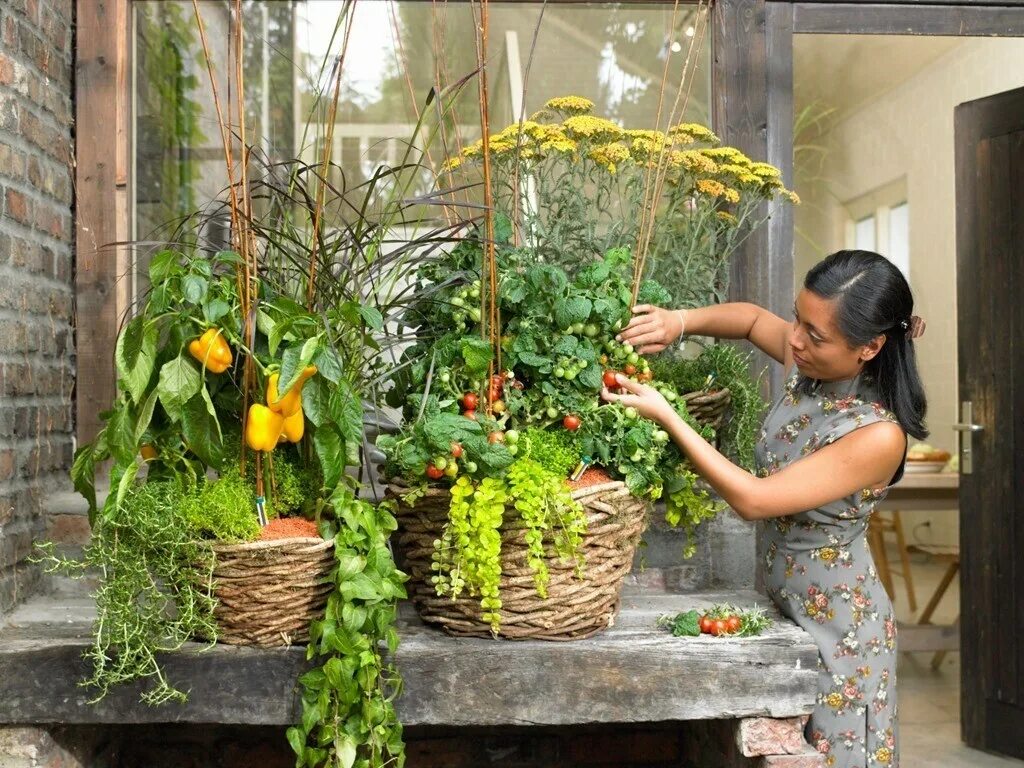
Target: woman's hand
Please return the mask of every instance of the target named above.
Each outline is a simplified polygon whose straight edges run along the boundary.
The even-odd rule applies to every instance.
[[[629,324],[615,337],[619,341],[632,344],[639,354],[658,353],[682,336],[684,329],[684,310],[670,310],[644,304],[632,307],[634,315]]]
[[[623,394],[615,393],[606,387],[602,389],[601,395],[604,400],[611,402],[620,402],[623,406],[635,408],[640,415],[663,425],[676,413],[662,394],[653,388],[632,380],[621,374],[616,374],[616,382],[627,391]]]

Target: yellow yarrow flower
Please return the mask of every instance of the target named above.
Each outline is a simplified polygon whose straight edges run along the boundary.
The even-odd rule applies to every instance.
[[[782,195],[788,199],[792,204],[797,205],[801,204],[801,200],[796,192],[789,190],[783,190]]]
[[[594,107],[594,102],[582,97],[576,96],[566,96],[562,97],[555,97],[546,102],[545,107],[547,109],[573,114],[585,114],[591,112]]]
[[[463,161],[461,157],[456,156],[445,161],[442,165],[442,171],[448,172],[453,171],[462,165]]]
[[[596,141],[606,141],[618,139],[623,135],[622,129],[614,123],[608,120],[588,115],[576,115],[563,121],[562,126],[569,138],[584,138]]]
[[[742,166],[749,169],[753,162],[748,157],[738,150],[732,147],[715,147],[700,150],[704,155],[717,161],[722,160],[734,164]]]
[[[696,182],[696,189],[703,194],[713,198],[721,196],[725,191],[725,186],[719,181],[711,179],[701,179]]]
[[[711,130],[704,126],[696,123],[682,123],[671,127],[669,130],[669,135],[682,134],[687,134],[695,140],[716,145],[720,143],[720,139]]]
[[[575,152],[578,148],[578,143],[563,136],[559,136],[544,141],[541,145],[542,151],[553,151],[563,153],[570,153]]]
[[[675,166],[680,167],[692,173],[710,174],[714,174],[718,172],[719,166],[711,159],[707,157],[698,150],[674,150],[670,156],[670,163]]]
[[[461,151],[461,155],[466,158],[469,158],[479,156],[482,152],[482,140],[478,140],[475,142],[467,146]]]
[[[611,173],[615,173],[616,166],[630,158],[630,151],[624,146],[617,143],[610,143],[597,146],[591,149],[588,156],[598,164],[605,167]]]
[[[722,194],[722,195],[725,200],[730,203],[738,203],[741,198],[740,193],[736,190],[726,186]]]
[[[716,214],[717,218],[725,222],[730,225],[734,226],[738,225],[739,221],[733,214],[726,211],[717,211]]]
[[[764,178],[777,178],[781,176],[781,172],[775,167],[766,163],[756,162],[751,165],[750,169],[751,173]]]

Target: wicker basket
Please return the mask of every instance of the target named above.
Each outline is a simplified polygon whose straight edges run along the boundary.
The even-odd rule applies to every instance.
[[[631,568],[635,549],[647,522],[647,504],[630,494],[623,482],[615,481],[578,489],[571,494],[584,508],[589,526],[580,547],[585,561],[582,578],[576,577],[574,565],[551,557],[548,562],[550,579],[547,599],[537,596],[533,573],[526,562],[525,530],[516,514],[509,513],[502,529],[501,623],[499,636],[510,639],[574,640],[589,637],[611,626],[618,611],[621,583]],[[430,582],[434,539],[440,538],[449,513],[450,492],[433,488],[411,506],[399,503],[397,545],[411,579],[407,587],[422,619],[455,636],[491,637],[490,625],[481,619],[482,611],[478,597],[440,598]],[[391,485],[389,495],[400,498],[407,489]]]
[[[699,391],[687,393],[680,397],[685,401],[689,412],[699,423],[713,427],[717,432],[722,426],[731,403],[731,393],[727,387],[713,392]]]
[[[322,617],[331,589],[330,574],[334,561],[333,540],[303,537],[234,544],[213,543],[211,547],[215,557],[212,574],[219,642],[238,645],[279,646],[308,642],[310,621]]]

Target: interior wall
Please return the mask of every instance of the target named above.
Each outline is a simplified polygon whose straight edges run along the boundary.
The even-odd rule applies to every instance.
[[[796,211],[796,277],[798,288],[807,270],[823,255],[845,246],[844,230],[848,217],[844,204],[892,182],[905,181],[909,204],[910,280],[915,296],[915,313],[927,320],[927,334],[916,343],[919,366],[929,400],[930,444],[956,453],[957,439],[951,425],[958,420],[954,152],[954,108],[961,103],[1024,85],[1024,39],[968,39],[959,43],[908,78],[851,109],[842,102],[843,89],[832,89],[835,120],[812,142],[822,148],[820,170],[815,164],[804,176],[804,187],[797,177],[797,189],[806,203]],[[907,537],[929,543],[957,544],[958,520],[949,509],[903,515]],[[829,46],[834,36],[797,36],[796,46]],[[795,79],[816,77],[815,72],[795,70]]]

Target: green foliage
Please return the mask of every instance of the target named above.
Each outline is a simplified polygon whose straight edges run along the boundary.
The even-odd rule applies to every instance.
[[[700,625],[700,613],[694,609],[689,611],[680,613],[673,616],[661,616],[655,624],[659,627],[668,629],[674,637],[688,636],[698,636],[701,634]]]
[[[260,527],[255,514],[255,494],[253,485],[242,477],[236,465],[222,471],[218,479],[203,482],[197,489],[183,492],[177,503],[186,522],[196,537],[232,542],[251,541],[260,537]]]
[[[404,763],[402,729],[395,712],[394,701],[401,691],[401,680],[390,656],[398,649],[398,636],[394,627],[398,599],[405,598],[405,574],[396,569],[389,547],[389,536],[398,528],[391,504],[384,503],[376,506],[356,497],[351,488],[343,484],[335,488],[323,512],[325,534],[335,540],[334,591],[330,594],[323,620],[312,622],[307,657],[318,665],[301,677],[303,710],[300,722],[286,731],[288,740],[297,756],[297,768],[372,766]]]
[[[581,456],[580,441],[576,434],[567,430],[546,430],[532,427],[524,431],[523,442],[525,449],[525,456],[531,459],[543,469],[560,478],[566,478],[580,462]]]
[[[667,479],[665,491],[666,521],[674,527],[682,527],[687,537],[687,542],[684,548],[684,558],[691,558],[696,550],[695,536],[697,527],[703,522],[714,517],[725,506],[718,504],[713,500],[707,487],[701,482],[701,478],[684,465],[680,465],[675,474]]]
[[[195,541],[180,503],[183,488],[175,481],[152,481],[141,485],[129,484],[121,499],[111,493],[99,516],[81,562],[57,557],[51,542],[41,546],[41,559],[48,570],[82,574],[87,570],[99,570],[104,576],[95,594],[97,616],[92,644],[84,654],[93,669],[83,684],[96,689],[93,702],[105,697],[116,684],[150,678],[151,684],[140,698],[149,705],[185,700],[186,694],[165,677],[156,654],[177,649],[195,637],[216,638],[209,578],[212,566],[211,554]]]

